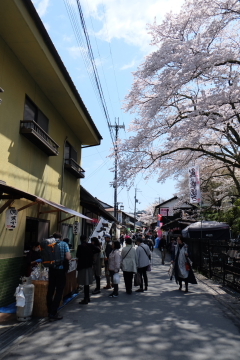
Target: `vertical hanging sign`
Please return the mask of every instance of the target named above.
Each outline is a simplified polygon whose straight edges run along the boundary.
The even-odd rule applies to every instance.
[[[6,212],[6,228],[10,230],[12,230],[16,228],[17,227],[18,215],[18,210],[14,209],[16,208],[10,207]]]
[[[201,203],[201,199],[200,182],[200,176],[199,167],[197,166],[192,166],[192,167],[188,169],[189,179],[190,197],[190,203]]]
[[[80,233],[80,223],[77,221],[75,221],[73,225],[73,234],[76,235]]]

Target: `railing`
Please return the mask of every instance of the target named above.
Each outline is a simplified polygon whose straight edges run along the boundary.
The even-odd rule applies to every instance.
[[[240,244],[231,242],[228,240],[219,240],[197,239],[193,239],[185,238],[184,240],[188,245],[189,249],[190,257],[193,262],[193,267],[205,275],[210,278],[215,278],[219,280],[223,283],[231,287],[240,292]]]
[[[85,172],[77,162],[71,158],[69,159],[65,159],[65,168],[66,168],[73,173],[79,177],[84,178],[85,176]]]
[[[53,150],[53,151],[57,156],[58,154],[58,150],[59,146],[43,129],[33,120],[21,120],[20,123],[20,133],[30,138],[31,135],[34,135],[40,140]],[[34,143],[34,137],[30,140]]]

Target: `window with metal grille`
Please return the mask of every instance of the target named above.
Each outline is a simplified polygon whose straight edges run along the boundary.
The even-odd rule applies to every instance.
[[[65,149],[65,160],[72,159],[77,162],[77,152],[72,146],[69,142],[66,142]]]
[[[34,120],[47,134],[48,132],[48,127],[49,121],[48,119],[43,113],[34,103],[28,96],[26,96],[24,108],[24,120]]]

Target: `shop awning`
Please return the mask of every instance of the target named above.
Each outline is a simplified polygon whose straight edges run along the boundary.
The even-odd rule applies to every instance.
[[[98,199],[92,196],[84,187],[80,186],[80,204],[85,208],[90,211],[99,215],[105,219],[114,222],[119,223],[118,220],[107,211],[104,208],[98,200]]]
[[[56,209],[56,212],[59,211],[72,215],[71,217],[75,216],[78,217],[90,220],[92,220],[92,219],[72,209],[68,208],[61,204],[56,203],[52,201],[45,199],[21,190],[16,188],[12,187],[0,182],[0,199],[3,200],[5,199],[6,201],[0,208],[0,214],[7,208],[9,207],[14,200],[21,199],[26,199],[31,201],[32,203],[26,205],[21,208],[17,209],[19,211],[23,210],[27,208],[36,204],[44,205],[45,204],[50,206]],[[39,214],[47,213],[50,212],[54,212],[54,210],[50,210],[52,211],[40,211]],[[65,218],[64,221],[66,220]]]

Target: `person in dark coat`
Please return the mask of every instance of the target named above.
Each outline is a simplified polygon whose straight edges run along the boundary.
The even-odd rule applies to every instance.
[[[150,250],[153,251],[154,245],[153,246],[153,242],[150,238],[149,235],[146,235],[144,240],[144,244],[148,245]]]
[[[100,253],[100,247],[95,246],[91,243],[87,243],[87,238],[85,235],[81,235],[80,239],[82,243],[78,246],[76,256],[78,260],[77,271],[78,269],[78,281],[79,285],[84,285],[84,298],[83,300],[78,303],[80,304],[88,304],[90,301],[89,286],[92,284],[93,280],[93,268],[94,254],[99,253]]]
[[[166,236],[164,235],[163,235],[159,242],[159,243],[158,247],[160,252],[161,252],[162,260],[162,265],[164,265],[165,261],[166,254],[167,248]]]
[[[177,285],[179,282],[179,289],[181,292],[182,288],[182,283],[184,280],[185,284],[185,292],[188,292],[188,285],[189,283],[193,284],[197,284],[197,283],[196,279],[192,270],[192,266],[191,266],[188,252],[188,248],[187,244],[184,243],[183,240],[182,236],[178,236],[177,240],[177,244],[175,247],[175,252],[173,261],[174,263],[174,274]]]
[[[91,242],[94,246],[99,248],[100,250],[100,252],[94,254],[93,265],[93,270],[96,282],[96,287],[94,291],[92,293],[93,295],[98,294],[101,292],[100,288],[101,270],[101,244],[98,238],[97,237],[93,237],[92,239],[91,237]]]

